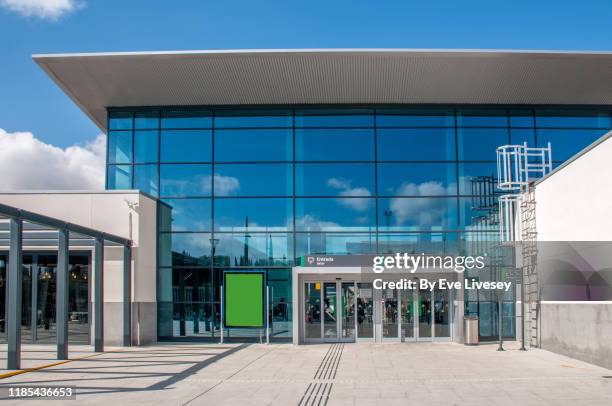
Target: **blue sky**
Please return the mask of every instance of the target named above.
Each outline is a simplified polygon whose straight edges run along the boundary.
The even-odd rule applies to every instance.
[[[499,1],[467,0],[393,1],[389,0],[227,1],[80,0],[75,8],[73,0],[0,0],[0,70],[0,127],[9,132],[28,131],[44,142],[63,147],[92,140],[100,131],[43,73],[30,59],[33,53],[254,48],[377,48],[481,48],[491,49],[612,50],[612,5],[609,0],[568,1],[564,0],[517,0]],[[50,3],[64,5],[64,9],[52,10]]]

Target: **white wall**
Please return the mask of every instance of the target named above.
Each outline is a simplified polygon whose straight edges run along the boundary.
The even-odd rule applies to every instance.
[[[67,192],[52,192],[26,192],[0,193],[0,203],[44,215],[132,240],[132,300],[133,304],[132,327],[133,343],[140,344],[155,342],[157,337],[156,292],[157,240],[156,232],[157,216],[156,200],[135,191]],[[105,343],[113,345],[121,345],[122,329],[123,249],[118,247],[106,247],[104,254],[104,294],[105,322],[104,327]],[[137,205],[133,210],[128,206],[127,201]],[[93,289],[93,277],[91,281],[90,289]]]
[[[539,241],[612,241],[612,136],[604,141],[536,185],[536,222]]]

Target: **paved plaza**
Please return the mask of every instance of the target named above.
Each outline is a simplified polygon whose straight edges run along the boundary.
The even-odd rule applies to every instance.
[[[174,344],[111,350],[102,354],[94,354],[88,346],[73,346],[71,356],[80,359],[40,370],[0,379],[0,388],[12,385],[71,385],[77,387],[77,404],[100,405],[352,405],[529,405],[612,405],[612,371],[542,350],[518,351],[517,343],[506,343],[507,351],[498,352],[493,344],[469,347],[451,343],[328,344],[296,346],[285,344]],[[51,346],[24,345],[24,368],[54,362]],[[2,400],[3,405],[23,405],[31,402],[22,400]],[[6,346],[2,350],[2,366],[5,366]],[[60,400],[46,403],[59,404]]]

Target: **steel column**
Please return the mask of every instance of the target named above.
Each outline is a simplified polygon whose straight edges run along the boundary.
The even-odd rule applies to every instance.
[[[103,282],[104,244],[104,240],[101,238],[96,238],[94,242],[94,313],[94,352],[103,352],[104,348],[103,321],[104,321],[103,300]]]
[[[7,369],[12,370],[20,369],[21,365],[21,331],[22,285],[23,274],[22,267],[22,241],[23,223],[21,219],[17,218],[10,218],[10,243],[8,265],[6,313],[7,349]]]
[[[69,278],[68,274],[69,266],[69,231],[66,229],[58,229],[58,249],[57,272],[56,299],[56,314],[57,360],[64,360],[68,359],[68,319],[69,297]]]
[[[123,249],[123,346],[127,347],[131,345],[131,246],[125,245]]]

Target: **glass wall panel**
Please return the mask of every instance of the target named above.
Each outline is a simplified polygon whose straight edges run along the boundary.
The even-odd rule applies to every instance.
[[[203,197],[210,196],[212,188],[211,175],[211,165],[199,164],[181,164],[177,165],[163,164],[160,167],[160,193],[162,197],[186,197],[184,196]]]
[[[457,229],[457,200],[454,198],[438,197],[416,198],[406,198],[398,197],[396,198],[383,198],[379,199],[379,229],[393,231],[420,231]]]
[[[394,233],[380,234],[378,241],[379,254],[385,254],[400,252],[415,252],[419,253],[424,252],[451,255],[456,255],[460,253],[460,245],[457,239],[457,232],[420,232],[416,233]]]
[[[135,131],[134,140],[134,159],[136,163],[151,163],[159,161],[158,146],[159,148],[159,135],[157,130],[147,131]]]
[[[286,231],[292,229],[292,208],[291,199],[283,198],[221,198],[215,200],[215,230],[236,232],[241,231]]]
[[[377,130],[378,149],[378,159],[382,161],[452,161],[456,160],[455,136],[455,129],[433,129],[381,129]]]
[[[467,162],[459,163],[459,176],[460,194],[465,195],[491,195],[498,191],[495,183],[497,180],[497,163],[495,162],[481,163]]]
[[[295,129],[296,149],[296,160],[305,161],[374,161],[374,129]]]
[[[158,169],[158,165],[134,165],[134,189],[136,189],[149,194],[153,196],[158,196],[159,192],[159,188]]]
[[[212,130],[162,130],[161,135],[161,162],[168,162],[177,163],[184,162],[210,162],[212,159]]]
[[[108,163],[132,163],[132,131],[110,131],[108,135]]]
[[[135,129],[157,129],[159,126],[159,112],[135,112]]]
[[[163,218],[160,219],[160,231],[208,231],[212,229],[211,213],[212,203],[211,199],[189,198],[184,199],[164,199],[163,202],[168,205],[168,210],[160,210],[160,214]]]
[[[6,301],[7,262],[7,255],[0,255],[0,279],[2,282],[0,285],[0,342],[4,343],[6,339],[6,313],[5,309]]]
[[[109,130],[131,130],[133,127],[133,113],[129,112],[109,112]]]
[[[457,195],[457,183],[456,164],[434,163],[382,163],[378,165],[378,181],[379,195],[394,196],[424,196]]]
[[[169,320],[160,320],[160,324],[171,324],[171,328],[164,329],[167,337],[214,337],[218,315],[214,314],[214,307],[212,301],[212,294],[214,287],[211,269],[193,268],[181,268],[171,270],[172,276],[171,294],[174,302],[172,314],[164,314],[163,318]]]
[[[504,111],[493,111],[487,112],[484,111],[480,112],[457,112],[457,125],[461,127],[508,127],[508,118]]]
[[[282,233],[216,233],[214,238],[218,240],[215,252],[215,266],[231,267],[236,266],[288,266],[292,261],[292,242],[290,234]]]
[[[131,173],[132,165],[108,165],[107,172],[107,188],[111,190],[120,189],[127,190],[132,189],[132,178]]]
[[[354,197],[356,198],[297,198],[295,203],[296,209],[296,230],[301,231],[374,231],[376,226],[375,209],[375,200],[371,198]]]
[[[215,165],[214,187],[215,196],[289,196],[293,194],[293,172],[291,164],[278,163],[264,164],[260,163],[258,164],[219,164]]]
[[[211,234],[207,233],[161,233],[159,246],[160,250],[160,266],[164,267],[175,266],[210,266],[210,259],[212,254],[211,247]]]
[[[308,163],[302,164],[298,163],[296,166],[296,195],[307,196],[361,196],[368,197],[374,195],[375,191],[375,184],[374,177],[375,169],[373,164],[361,163],[344,164],[340,163]]]
[[[535,147],[536,143],[535,142],[535,129],[521,129],[511,128],[510,131],[510,143],[516,145],[523,145],[526,141],[529,147]]]
[[[300,257],[306,255],[347,255],[368,254],[376,252],[376,236],[374,232],[368,233],[315,233],[297,233],[295,237],[296,241],[296,257]]]
[[[317,114],[317,111],[296,112],[295,123],[295,127],[373,127],[374,123],[374,117],[371,111],[366,112],[366,114],[362,111],[357,110],[348,112],[354,114],[342,114],[338,111],[328,109],[322,111],[321,114]]]
[[[286,269],[267,269],[267,280],[269,288],[272,323],[271,328],[271,339],[277,338],[286,338],[292,336],[292,314],[293,310],[292,289],[292,269],[284,268]]]
[[[554,161],[561,162],[570,158],[605,134],[608,130],[591,130],[569,129],[538,129],[537,134],[538,146],[545,147],[550,141],[552,149],[552,158]]]
[[[224,111],[220,110],[216,114],[214,121],[215,128],[244,128],[267,127],[291,127],[293,124],[293,117],[286,112],[276,112],[272,111],[268,112],[260,112],[263,114],[257,114],[257,112]]]
[[[193,129],[212,128],[212,120],[211,113],[207,111],[162,111],[161,124],[162,129]]]
[[[435,113],[430,111],[416,112],[402,111],[404,110],[378,110],[378,114],[376,117],[376,127],[454,127],[455,123],[455,118],[452,112]]]
[[[306,282],[304,286],[304,329],[305,327],[304,335],[306,339],[321,339],[321,282]]]
[[[469,198],[460,198],[460,223],[461,227],[467,230],[490,231],[494,231],[498,229],[497,220],[497,211],[495,207],[492,207],[488,210],[477,206],[478,200]]]
[[[555,116],[541,115],[536,116],[536,127],[559,128],[597,128],[608,129],[612,128],[610,113],[606,112],[591,116],[565,116],[559,115]]]
[[[530,112],[526,113],[523,114],[525,115],[511,115],[509,118],[510,122],[509,123],[511,127],[534,127],[534,123],[535,123],[533,114]]]
[[[215,130],[215,160],[218,162],[241,162],[264,161],[290,161],[293,159],[292,142],[293,131],[290,129],[259,129],[255,130]]]
[[[510,140],[508,129],[458,129],[458,147],[460,160],[477,160],[492,161],[496,160],[496,147],[508,144]]]

